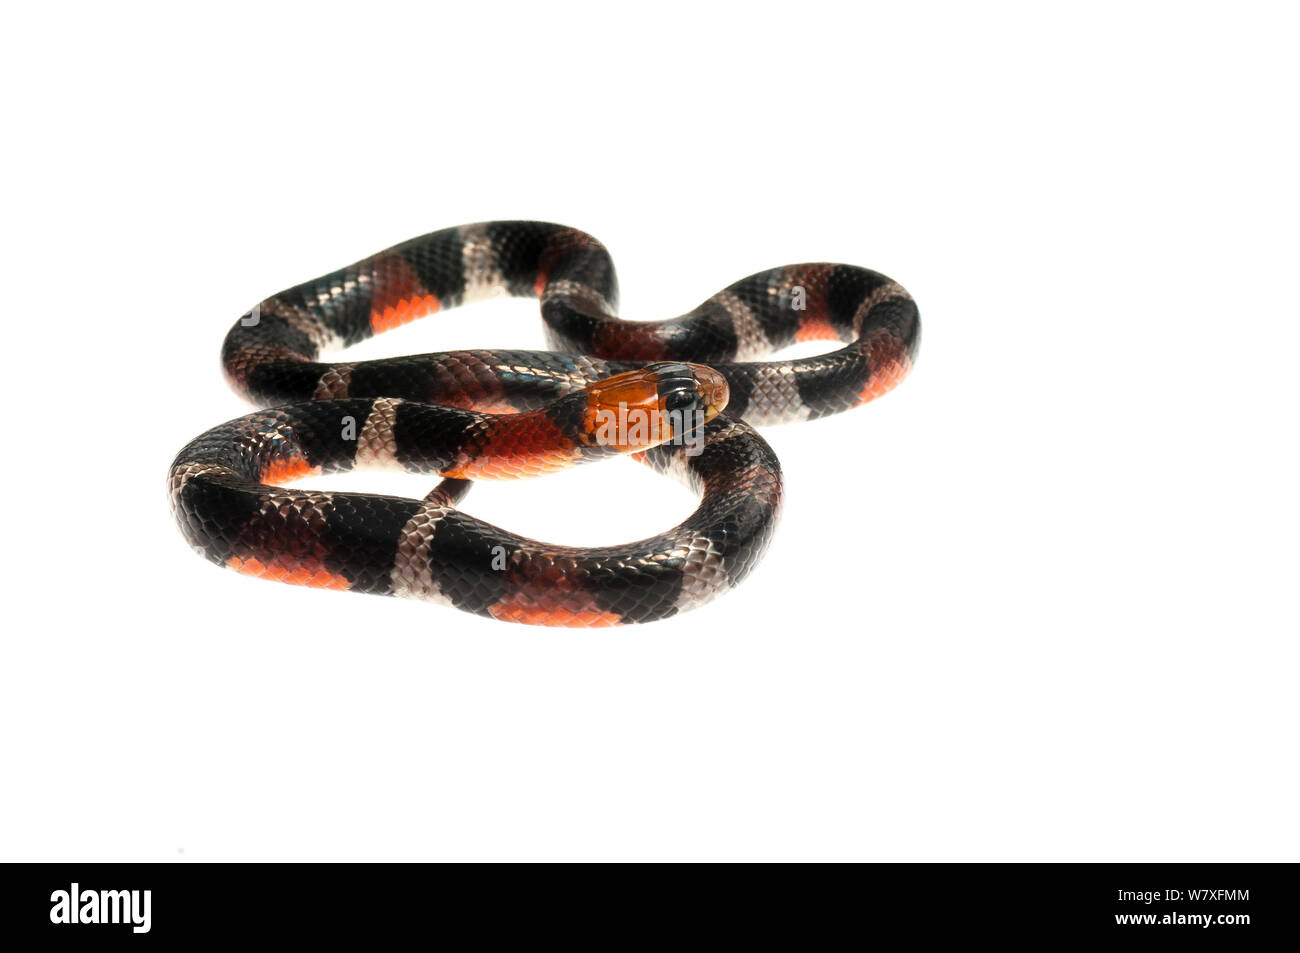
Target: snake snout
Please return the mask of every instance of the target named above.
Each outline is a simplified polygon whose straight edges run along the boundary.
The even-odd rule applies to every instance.
[[[705,365],[691,364],[690,366],[694,371],[704,405],[705,419],[712,419],[726,407],[730,396],[727,379],[718,371]]]

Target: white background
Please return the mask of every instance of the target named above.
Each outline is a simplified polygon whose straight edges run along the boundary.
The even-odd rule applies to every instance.
[[[865,5],[785,5],[427,4],[9,9],[2,33],[4,99],[4,630],[0,650],[0,857],[28,859],[742,859],[1297,860],[1297,349],[1296,22],[1284,5]],[[899,390],[861,411],[766,432],[786,468],[786,515],[768,558],[741,589],[688,616],[644,627],[585,632],[509,626],[430,605],[273,585],[219,570],[188,551],[170,518],[163,488],[170,457],[201,430],[245,411],[218,371],[220,340],[240,313],[268,294],[430,229],[494,218],[542,218],[590,230],[615,254],[628,318],[676,315],[745,274],[793,261],[842,260],[888,272],[916,295],[926,328],[918,368]],[[476,486],[465,508],[519,532],[571,545],[629,540],[671,525],[694,506],[688,493],[625,460],[526,484]],[[358,358],[464,347],[543,347],[535,302],[510,300],[439,315],[348,352]],[[371,474],[318,483],[423,496],[427,480]]]

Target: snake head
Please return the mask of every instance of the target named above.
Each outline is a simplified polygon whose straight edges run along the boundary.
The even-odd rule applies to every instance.
[[[587,388],[589,424],[598,443],[624,451],[639,451],[661,444],[683,442],[721,412],[730,397],[727,381],[718,371],[704,365],[675,362],[659,362],[594,383]]]

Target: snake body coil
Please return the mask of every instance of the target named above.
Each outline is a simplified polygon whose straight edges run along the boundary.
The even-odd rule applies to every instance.
[[[172,510],[187,541],[210,560],[249,574],[303,585],[427,599],[507,621],[552,625],[594,626],[658,620],[699,605],[739,583],[762,557],[778,519],[782,490],[779,464],[767,443],[749,426],[812,419],[856,407],[890,390],[909,372],[919,341],[919,316],[907,291],[879,273],[844,264],[801,264],[761,272],[733,284],[681,317],[647,322],[620,320],[613,262],[599,241],[575,229],[539,222],[492,222],[436,231],[266,299],[237,322],[223,345],[223,366],[232,386],[258,406],[283,405],[246,415],[203,433],[180,452],[169,471]],[[472,479],[528,476],[624,452],[700,491],[699,508],[682,524],[651,538],[619,547],[581,548],[550,545],[509,533],[454,508]],[[551,351],[460,351],[348,363],[319,363],[321,351],[350,345],[429,313],[503,293],[539,297]],[[364,467],[396,468],[445,478],[424,500],[367,494],[311,491],[279,486],[296,478]],[[795,341],[839,339],[845,347],[817,357],[770,362],[754,360]]]

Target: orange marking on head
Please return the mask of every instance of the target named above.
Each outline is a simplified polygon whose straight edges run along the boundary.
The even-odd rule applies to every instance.
[[[396,303],[371,312],[370,319],[372,330],[377,334],[387,331],[439,310],[441,301],[433,294],[398,299]]]
[[[305,566],[289,567],[275,560],[265,563],[254,557],[244,558],[233,556],[227,560],[227,566],[243,574],[291,584],[317,588],[325,588],[343,591],[350,588],[350,581],[342,574],[333,574],[320,567],[312,568]]]
[[[729,388],[725,377],[714,369],[703,365],[671,363],[670,377],[665,379],[666,365],[651,365],[641,369],[623,373],[588,385],[584,425],[587,435],[598,443],[622,452],[637,451],[678,438],[696,426],[714,418],[725,406],[729,398]],[[675,411],[669,411],[668,397],[677,398],[686,396],[690,404],[678,404]],[[699,416],[685,417],[683,407],[692,408],[691,413]],[[668,392],[661,392],[661,382],[670,383]],[[681,368],[689,369],[687,375],[681,374]]]
[[[275,459],[264,469],[260,475],[261,482],[275,485],[283,484],[299,478],[320,475],[321,471],[320,467],[313,467],[304,457],[296,456],[285,459]]]
[[[658,387],[658,377],[652,372],[643,369],[620,374],[588,386],[588,405],[584,423],[588,434],[595,434],[600,426],[604,415],[631,414],[658,415],[662,409]]]

